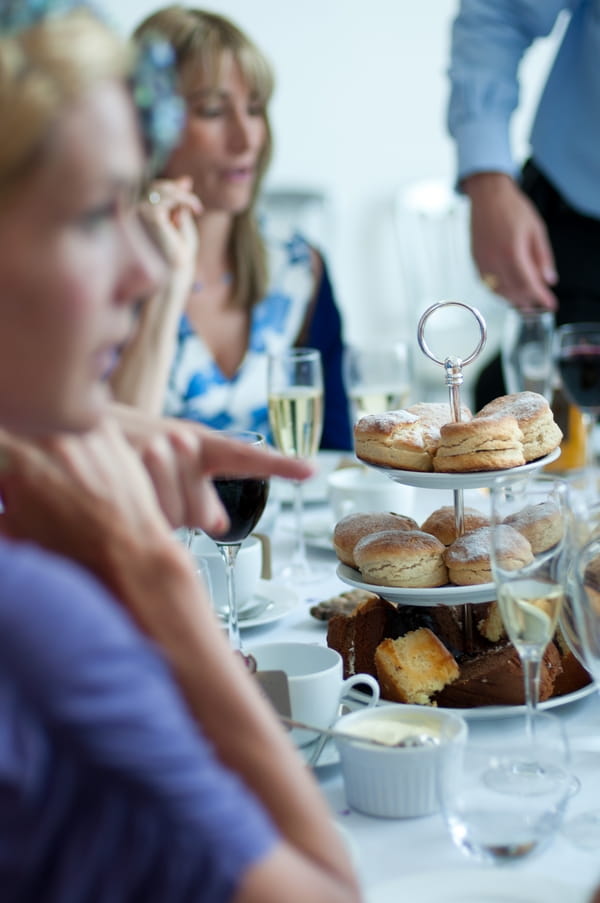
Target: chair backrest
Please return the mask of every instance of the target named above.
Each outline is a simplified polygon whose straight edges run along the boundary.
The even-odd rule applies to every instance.
[[[283,230],[293,228],[300,232],[305,238],[328,256],[332,245],[333,223],[332,205],[328,193],[318,187],[306,186],[265,187],[260,197],[259,208],[268,218],[271,223],[280,224]]]
[[[469,404],[473,384],[478,371],[498,348],[505,307],[481,282],[474,266],[470,251],[469,222],[469,201],[442,179],[432,179],[408,184],[398,190],[394,201],[395,222],[405,314],[410,320],[408,332],[416,338],[418,321],[425,310],[433,304],[445,300],[459,300],[477,308],[485,318],[488,329],[488,342],[482,354],[464,370],[464,400]],[[427,324],[426,334],[428,345],[441,360],[452,354],[465,357],[475,348],[479,337],[479,328],[474,318],[459,308],[452,307],[433,315]],[[417,349],[414,362],[416,375],[425,398],[447,399],[443,370],[432,363]]]

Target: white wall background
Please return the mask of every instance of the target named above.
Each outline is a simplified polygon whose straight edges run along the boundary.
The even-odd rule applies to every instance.
[[[277,89],[271,110],[277,149],[268,182],[271,187],[315,187],[326,191],[332,202],[332,226],[326,249],[350,341],[377,332],[401,336],[408,331],[407,311],[412,303],[401,277],[393,221],[393,201],[400,186],[423,178],[440,177],[453,181],[453,147],[445,132],[446,72],[451,22],[459,0],[302,0],[301,4],[277,0],[207,0],[206,7],[230,16],[250,34],[269,56],[277,74]],[[531,113],[555,44],[554,39],[538,42],[524,64],[522,74],[522,106],[514,121],[515,151],[520,158],[525,154]],[[103,0],[118,25],[126,32],[160,4],[147,0]]]

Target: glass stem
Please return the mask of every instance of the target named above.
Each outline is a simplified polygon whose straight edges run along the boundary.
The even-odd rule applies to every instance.
[[[529,740],[533,740],[533,718],[537,710],[539,698],[539,691],[541,664],[541,657],[537,654],[523,654],[522,660],[526,709],[527,727],[527,733]]]
[[[596,418],[595,414],[588,411],[582,411],[582,416],[586,431],[586,469],[588,488],[595,492],[594,481],[595,453],[594,444],[594,437]]]
[[[303,504],[302,483],[299,481],[294,481],[294,507],[296,530],[296,540],[295,549],[292,558],[293,565],[297,568],[301,568],[305,571],[309,568],[306,556],[306,550],[303,527]]]
[[[225,563],[227,595],[228,599],[228,631],[229,641],[232,649],[238,651],[242,650],[239,626],[237,599],[235,580],[235,562],[242,543],[235,544],[220,544],[219,549]]]

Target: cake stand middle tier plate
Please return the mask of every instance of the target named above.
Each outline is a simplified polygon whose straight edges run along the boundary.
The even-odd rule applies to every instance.
[[[468,586],[447,585],[442,587],[422,588],[391,587],[365,583],[359,571],[340,563],[337,568],[336,573],[340,580],[354,588],[368,591],[374,593],[391,602],[400,604],[429,606],[438,605],[459,605],[465,603],[476,603],[493,601],[496,597],[496,589],[494,583],[490,583]]]

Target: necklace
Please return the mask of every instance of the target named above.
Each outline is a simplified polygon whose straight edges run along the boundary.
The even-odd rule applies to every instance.
[[[215,285],[230,285],[234,279],[230,272],[225,272],[216,280]],[[191,293],[200,293],[210,284],[200,280],[195,280],[191,286]]]

